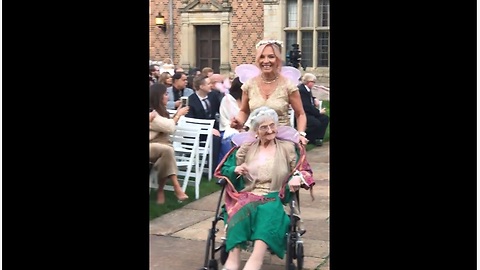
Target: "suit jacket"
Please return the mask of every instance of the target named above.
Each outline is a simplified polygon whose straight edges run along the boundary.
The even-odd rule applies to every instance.
[[[313,96],[311,90],[308,92],[304,84],[299,84],[298,86],[302,101],[304,110],[306,114],[307,115],[311,115],[315,117],[320,117],[320,113],[318,109],[318,108],[313,105],[312,104],[312,100]]]
[[[199,119],[215,119],[214,129],[219,129],[219,119],[215,118],[216,113],[219,113],[220,101],[219,103],[218,97],[216,93],[211,92],[206,96],[210,104],[210,117],[207,116],[204,108],[203,103],[196,94],[193,94],[188,97],[189,107],[189,112],[184,116]]]
[[[173,88],[172,86],[168,87],[167,86],[167,91],[169,100],[168,100],[166,108],[169,109],[176,110],[175,103],[174,97]],[[183,95],[184,97],[188,97],[195,92],[193,90],[189,88],[185,88],[183,91]]]

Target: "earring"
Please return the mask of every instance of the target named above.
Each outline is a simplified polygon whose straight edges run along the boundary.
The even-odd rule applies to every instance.
[[[255,134],[255,138],[258,138],[258,134]]]

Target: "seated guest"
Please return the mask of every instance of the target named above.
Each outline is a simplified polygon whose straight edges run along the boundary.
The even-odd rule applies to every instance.
[[[181,102],[180,97],[187,97],[194,93],[193,89],[187,88],[186,89],[187,81],[187,76],[185,73],[181,72],[176,72],[172,77],[172,86],[167,88],[167,91],[169,99],[167,105],[167,109],[170,109],[175,110],[179,107],[180,107]]]
[[[212,92],[210,83],[210,79],[205,76],[201,75],[196,77],[193,82],[196,92],[188,97],[189,111],[186,117],[189,117],[199,119],[215,119],[214,130],[213,128],[212,151],[212,160],[213,164],[209,164],[209,167],[213,174],[214,171],[218,163],[218,156],[220,149],[221,142],[219,128],[219,122],[217,118],[216,120],[216,115],[219,114],[219,109],[220,103],[217,97]],[[205,137],[201,136],[201,140],[205,140]]]
[[[174,69],[174,73],[180,72],[185,73],[184,69],[180,66],[178,66]]]
[[[164,72],[162,73],[161,73],[159,78],[158,83],[164,84],[167,88],[172,86],[172,75],[168,72]]]
[[[241,249],[247,248],[247,242],[253,242],[253,250],[243,269],[254,270],[262,269],[263,261],[267,248],[282,260],[286,250],[286,234],[289,227],[290,219],[283,207],[293,198],[290,193],[299,190],[302,185],[301,176],[306,175],[311,176],[311,171],[300,171],[298,175],[291,176],[300,166],[301,159],[297,159],[297,153],[293,136],[297,131],[290,127],[279,127],[278,116],[274,109],[262,106],[252,112],[252,130],[254,134],[244,133],[251,136],[253,140],[245,141],[229,154],[225,162],[220,164],[216,174],[227,181],[225,196],[224,220],[226,229],[226,250],[229,254],[223,269],[239,269],[241,256]],[[280,128],[289,130],[288,138],[293,140],[280,139]],[[241,136],[241,133],[233,136]],[[293,214],[298,215],[299,211]],[[296,141],[298,144],[298,134]]]
[[[224,81],[224,77],[220,74],[212,74],[210,77],[209,75],[211,88],[212,90],[212,94],[215,94],[216,96],[219,100],[220,103],[222,100],[225,94],[225,93],[221,91],[221,90],[225,88]]]
[[[165,84],[156,83],[150,86],[150,109],[154,109],[150,114],[150,160],[156,170],[158,182],[157,199],[157,204],[162,204],[165,202],[164,189],[167,179],[170,179],[173,185],[175,195],[180,202],[189,198],[182,189],[178,181],[177,172],[177,168],[174,150],[170,140],[169,135],[173,134],[176,128],[176,124],[181,116],[188,113],[189,107],[183,107],[178,109],[176,114],[171,120],[166,109],[168,98]]]
[[[160,67],[157,65],[155,64],[153,64],[149,66],[149,75],[150,85],[158,81],[160,74]]]
[[[214,74],[214,70],[210,67],[205,67],[201,70],[201,74],[208,77],[212,76]]]
[[[326,112],[324,108],[320,110],[318,109],[319,103],[318,99],[313,96],[311,91],[316,82],[316,75],[309,73],[305,73],[301,80],[302,82],[298,86],[307,120],[306,137],[309,141],[309,143],[314,144],[317,146],[322,146],[324,137],[327,127],[329,123],[329,117],[324,113]]]
[[[231,137],[236,134],[245,130],[241,129],[237,129],[230,127],[230,121],[234,116],[238,114],[241,103],[242,91],[241,86],[244,84],[240,82],[239,77],[233,78],[233,80],[230,88],[222,100],[220,104],[220,124],[219,126],[220,136],[222,140],[221,143],[221,147],[219,155],[219,163],[232,147],[231,141]]]
[[[190,69],[189,70],[187,78],[187,87],[193,89],[194,89],[193,84],[193,79],[201,74],[201,70],[200,69],[196,67],[193,67]]]

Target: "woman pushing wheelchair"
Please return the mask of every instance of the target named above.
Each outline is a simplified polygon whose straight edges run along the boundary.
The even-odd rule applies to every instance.
[[[299,144],[299,135],[297,131],[290,127],[278,125],[278,115],[274,110],[268,107],[260,107],[251,113],[251,128],[249,132],[237,134],[232,140],[237,146],[226,155],[217,168],[215,173],[216,177],[227,179],[227,185],[225,191],[224,220],[226,231],[226,250],[229,254],[223,270],[238,270],[240,266],[240,255],[241,249],[246,249],[248,241],[253,243],[253,250],[243,269],[248,270],[260,270],[263,263],[263,258],[268,248],[271,253],[283,259],[286,248],[286,234],[289,229],[290,219],[285,211],[284,207],[301,187],[308,189],[314,185],[311,169],[305,159],[305,150],[303,145]]]

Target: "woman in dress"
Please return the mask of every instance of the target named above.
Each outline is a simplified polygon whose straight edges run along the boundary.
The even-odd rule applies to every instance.
[[[241,88],[243,84],[240,82],[239,77],[233,78],[230,88],[226,93],[220,104],[219,114],[220,116],[220,124],[219,126],[220,136],[222,140],[221,145],[219,156],[219,163],[232,147],[231,141],[231,137],[236,134],[245,130],[243,129],[237,129],[230,127],[230,121],[234,116],[238,114],[240,105],[241,104],[242,90]]]
[[[167,179],[170,179],[173,185],[175,195],[180,202],[189,198],[182,189],[178,181],[177,172],[177,168],[174,150],[169,136],[174,133],[178,121],[180,117],[188,113],[189,106],[180,108],[171,120],[166,109],[166,105],[168,100],[168,95],[166,90],[166,86],[160,83],[156,83],[150,86],[150,108],[152,111],[150,114],[150,161],[154,163],[154,168],[156,169],[158,182],[157,199],[157,204],[163,204],[165,201],[164,189]]]
[[[300,140],[304,145],[308,142],[305,131],[306,127],[306,118],[297,85],[298,83],[294,83],[282,74],[282,65],[281,54],[282,42],[275,40],[262,40],[257,45],[255,65],[260,69],[259,74],[245,81],[242,87],[243,92],[242,97],[242,101],[238,115],[233,118],[231,122],[232,127],[240,128],[244,126],[250,114],[250,112],[262,106],[267,106],[273,109],[277,112],[279,120],[279,124],[289,126],[290,122],[288,114],[288,110],[290,105],[295,112],[296,122],[296,128],[301,136]],[[296,80],[300,80],[300,75]]]
[[[245,249],[248,241],[253,242],[253,251],[245,265],[244,270],[256,270],[261,269],[265,253],[268,248],[281,259],[285,256],[286,244],[286,234],[289,224],[289,218],[283,207],[290,199],[290,193],[299,189],[302,183],[300,176],[289,177],[297,165],[297,154],[294,142],[277,138],[279,127],[279,118],[275,110],[267,107],[261,107],[252,112],[251,131],[255,133],[255,137],[252,141],[243,143],[240,147],[230,152],[225,161],[217,170],[220,176],[227,179],[224,219],[226,226],[226,251],[230,253],[223,269],[230,270],[239,270],[241,249]]]

